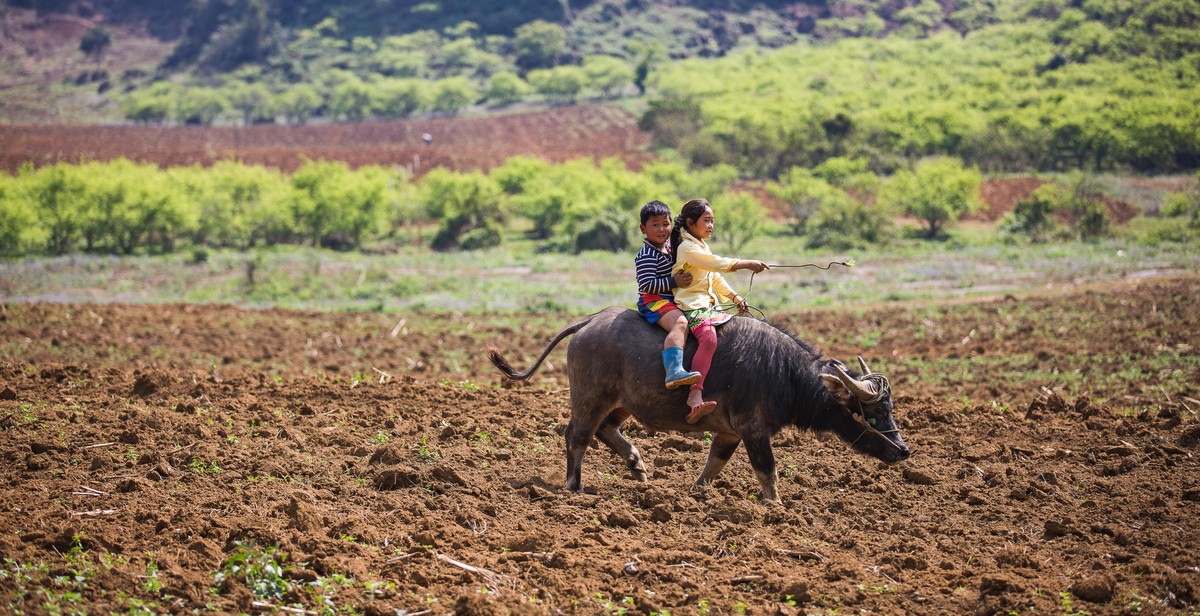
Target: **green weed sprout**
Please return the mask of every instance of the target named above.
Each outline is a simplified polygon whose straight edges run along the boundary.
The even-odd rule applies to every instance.
[[[280,599],[291,589],[291,585],[283,576],[282,556],[277,559],[278,545],[263,549],[259,548],[251,543],[236,542],[236,551],[226,562],[222,570],[213,575],[218,584],[228,579],[241,579],[256,597],[263,600]]]

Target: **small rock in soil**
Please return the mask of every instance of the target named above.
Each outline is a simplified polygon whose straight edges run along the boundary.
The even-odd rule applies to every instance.
[[[905,469],[903,473],[904,479],[912,483],[920,485],[935,485],[939,482],[935,477],[922,471],[913,469]]]
[[[1071,588],[1071,592],[1077,597],[1095,603],[1105,603],[1111,600],[1115,592],[1115,583],[1108,575],[1103,575],[1097,577],[1087,578],[1075,584]]]
[[[1045,536],[1048,538],[1055,538],[1064,536],[1071,533],[1072,531],[1069,526],[1063,523],[1055,521],[1047,521],[1044,525]]]

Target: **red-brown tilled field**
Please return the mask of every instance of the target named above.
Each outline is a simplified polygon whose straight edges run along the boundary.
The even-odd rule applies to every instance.
[[[493,116],[298,126],[200,127],[111,126],[64,125],[32,126],[0,125],[0,168],[12,172],[28,162],[38,167],[61,162],[106,161],[121,157],[162,166],[205,165],[227,159],[293,171],[306,159],[343,161],[353,167],[371,164],[404,167],[418,174],[439,166],[458,170],[489,169],[516,155],[533,156],[556,162],[582,157],[618,157],[634,168],[647,159],[648,136],[638,130],[636,116],[613,106],[582,105],[554,109]],[[422,137],[427,133],[433,140],[427,144]]]
[[[548,316],[311,313],[198,306],[8,304],[0,310],[0,555],[0,607],[30,613],[194,612],[319,612],[332,606],[369,614],[636,613],[640,614],[953,613],[1193,613],[1200,608],[1200,474],[1196,339],[1200,278],[1192,276],[982,302],[815,311],[776,316],[828,355],[850,361],[859,352],[891,377],[900,426],[915,454],[892,467],[851,452],[845,443],[786,428],[775,439],[783,506],[760,503],[757,482],[740,450],[711,487],[689,490],[705,458],[705,433],[651,435],[636,425],[625,426],[650,466],[650,481],[638,484],[610,451],[592,447],[584,461],[584,493],[562,492],[569,391],[561,346],[528,385],[503,385],[480,349],[496,344],[520,367],[527,366],[566,319]],[[238,557],[267,555],[272,547],[284,570],[234,568]],[[865,350],[848,342],[878,331],[878,343]]]

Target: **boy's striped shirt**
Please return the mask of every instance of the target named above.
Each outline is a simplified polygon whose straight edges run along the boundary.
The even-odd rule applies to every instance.
[[[672,265],[669,255],[659,250],[647,241],[643,239],[644,245],[635,258],[635,269],[639,294],[669,295],[673,289]]]

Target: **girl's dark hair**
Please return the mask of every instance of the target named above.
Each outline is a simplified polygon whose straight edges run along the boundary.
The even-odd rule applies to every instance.
[[[640,212],[640,220],[642,225],[646,224],[649,219],[656,216],[666,216],[670,217],[671,213],[669,207],[664,203],[658,200],[652,200],[643,205]]]
[[[702,199],[693,199],[684,204],[680,211],[679,215],[674,219],[670,240],[671,254],[670,257],[673,264],[677,259],[677,250],[682,241],[682,232],[689,223],[693,224],[703,216],[705,212],[711,207],[708,200]]]

